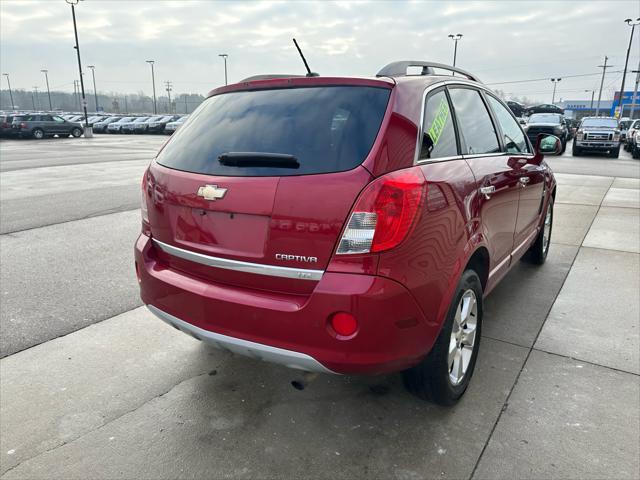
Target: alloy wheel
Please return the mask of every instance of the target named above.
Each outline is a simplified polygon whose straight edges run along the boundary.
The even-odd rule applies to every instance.
[[[456,308],[450,340],[448,357],[449,377],[450,382],[455,386],[460,384],[466,375],[473,353],[476,338],[478,305],[474,290],[469,289],[465,290]]]

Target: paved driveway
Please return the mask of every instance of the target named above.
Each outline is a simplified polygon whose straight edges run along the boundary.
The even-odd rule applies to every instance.
[[[425,403],[405,393],[398,375],[371,378],[322,375],[302,392],[291,388],[295,371],[214,351],[152,317],[144,308],[136,308],[1,359],[0,365],[0,478],[385,478],[594,478],[640,478],[639,358],[640,288],[640,183],[638,179],[560,173],[551,256],[541,269],[521,262],[487,300],[482,346],[476,373],[467,394],[457,406],[447,409]],[[100,236],[100,228],[137,223],[126,211],[113,225],[77,220]],[[15,256],[20,254],[20,234],[2,237]],[[46,226],[33,232],[66,234],[59,226]],[[105,285],[104,292],[90,295],[116,296],[117,285]],[[56,310],[62,318],[69,310]]]

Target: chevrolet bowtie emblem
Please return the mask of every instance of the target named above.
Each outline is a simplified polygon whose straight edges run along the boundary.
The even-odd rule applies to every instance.
[[[207,200],[213,201],[221,199],[226,195],[227,189],[225,188],[220,188],[216,185],[207,185],[201,186],[198,190],[197,195]]]

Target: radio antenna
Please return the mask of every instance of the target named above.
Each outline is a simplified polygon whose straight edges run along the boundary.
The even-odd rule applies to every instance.
[[[293,38],[293,41],[304,64],[307,71],[306,77],[312,77],[319,76],[319,74],[311,71],[307,62],[295,38]]]

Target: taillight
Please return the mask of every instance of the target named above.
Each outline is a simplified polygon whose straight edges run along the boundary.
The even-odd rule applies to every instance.
[[[419,167],[393,172],[377,179],[368,185],[360,195],[353,209],[348,222],[338,246],[336,254],[360,254],[381,252],[395,247],[403,241],[410,231],[422,204],[426,181]]]
[[[147,198],[149,194],[148,191],[148,185],[147,180],[148,170],[145,170],[142,181],[141,190],[141,206],[142,228],[142,233],[150,237],[151,232],[150,223],[148,213],[148,209]]]

